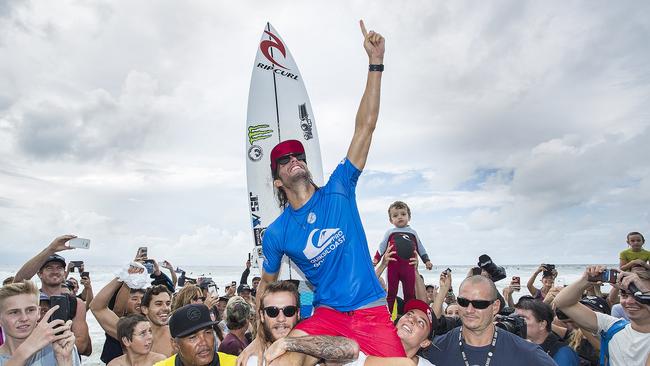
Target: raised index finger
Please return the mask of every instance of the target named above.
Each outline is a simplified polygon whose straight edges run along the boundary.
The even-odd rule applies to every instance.
[[[359,22],[361,29],[362,33],[365,39],[367,36],[367,31],[364,23],[363,20],[360,20]]]
[[[49,320],[55,311],[59,309],[59,305],[52,306],[43,316],[41,320],[42,321],[44,321],[44,323],[49,323],[50,320]]]

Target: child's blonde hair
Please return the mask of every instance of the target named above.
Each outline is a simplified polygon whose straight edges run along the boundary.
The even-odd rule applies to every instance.
[[[32,281],[28,280],[22,280],[24,281],[9,284],[5,285],[0,288],[0,311],[3,311],[3,308],[5,300],[11,297],[24,294],[33,295],[35,298],[35,303],[38,303],[39,292],[37,287]]]

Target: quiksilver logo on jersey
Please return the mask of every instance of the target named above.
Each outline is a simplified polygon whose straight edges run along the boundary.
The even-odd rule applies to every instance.
[[[313,229],[309,235],[303,253],[306,257],[315,267],[319,267],[324,261],[327,256],[345,242],[345,236],[342,230],[338,228],[329,228],[327,229]]]

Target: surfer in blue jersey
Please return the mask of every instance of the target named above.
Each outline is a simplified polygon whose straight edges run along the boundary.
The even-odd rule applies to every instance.
[[[270,155],[273,181],[283,213],[266,229],[263,241],[264,265],[258,292],[263,294],[265,286],[277,279],[283,255],[287,255],[299,267],[314,286],[314,315],[302,322],[292,331],[291,336],[318,335],[344,336],[355,340],[363,353],[369,356],[392,357],[405,357],[404,349],[393,325],[387,308],[386,294],[378,282],[369,254],[366,238],[357,206],[355,192],[357,181],[365,165],[379,112],[381,81],[385,43],[381,35],[373,31],[366,31],[363,21],[359,21],[364,38],[364,47],[370,60],[366,86],[356,117],[354,134],[346,156],[336,168],[325,186],[319,188],[312,181],[304,146],[297,140],[284,141],[275,146]],[[305,354],[290,353],[283,356],[281,364],[301,365]]]

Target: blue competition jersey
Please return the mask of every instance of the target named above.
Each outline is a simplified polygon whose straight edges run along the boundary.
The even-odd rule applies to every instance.
[[[346,157],[337,167],[325,186],[317,190],[307,203],[297,211],[289,206],[282,213],[266,230],[263,240],[263,253],[265,258],[263,268],[266,273],[277,273],[280,268],[282,255],[286,253],[302,271],[315,288],[314,306],[325,305],[340,311],[352,311],[372,302],[385,298],[386,294],[380,285],[371,262],[366,238],[356,203],[355,188],[360,172]]]

